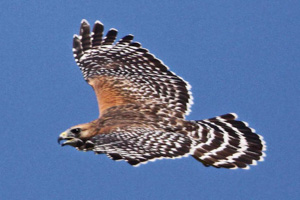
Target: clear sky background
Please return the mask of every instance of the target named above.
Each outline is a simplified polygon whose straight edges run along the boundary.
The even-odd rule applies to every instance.
[[[164,1],[160,0],[142,1],[123,0],[113,1],[75,1],[67,0],[37,1],[0,1],[0,125],[1,129],[0,174],[0,199],[7,199],[173,199],[300,199],[299,145],[300,137],[299,117],[300,109],[300,1],[294,1],[201,1]],[[72,37],[79,32],[80,21],[85,17],[92,25],[96,19],[104,23],[106,29],[115,28],[119,30],[119,38],[131,33],[135,35],[135,40],[140,42],[174,71],[191,84],[194,100],[192,112],[186,119],[203,119],[231,112],[239,114],[240,119],[248,122],[260,134],[264,136],[268,147],[266,160],[248,170],[234,170],[207,168],[191,157],[173,160],[162,160],[148,163],[137,168],[132,167],[125,162],[115,162],[103,155],[80,152],[70,147],[61,148],[57,143],[57,137],[63,131],[73,125],[91,121],[98,117],[97,103],[93,90],[84,80],[73,58],[72,51]]]

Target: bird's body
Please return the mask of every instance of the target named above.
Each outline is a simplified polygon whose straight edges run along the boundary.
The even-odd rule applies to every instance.
[[[114,45],[117,33],[115,29],[110,29],[103,40],[103,25],[97,20],[91,35],[89,24],[83,19],[80,30],[80,36],[74,36],[73,49],[75,59],[81,70],[85,79],[93,88],[96,94],[99,106],[100,118],[88,123],[75,126],[60,135],[59,140],[68,140],[62,145],[71,145],[80,150],[88,151],[90,150],[100,154],[105,154],[115,160],[126,160],[130,165],[135,165],[160,158],[173,158],[191,155],[206,166],[230,168],[246,168],[258,160],[262,160],[264,156],[265,144],[261,136],[255,133],[254,129],[249,128],[246,122],[236,121],[237,115],[229,114],[205,120],[193,121],[185,120],[185,116],[189,113],[192,100],[189,84],[169,70],[163,63],[152,55],[137,42],[132,42],[133,36],[127,35]]]

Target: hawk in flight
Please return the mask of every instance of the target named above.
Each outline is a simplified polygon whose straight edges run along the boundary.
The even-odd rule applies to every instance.
[[[256,165],[257,161],[262,161],[265,154],[266,147],[262,136],[256,134],[254,129],[250,128],[246,122],[238,121],[236,114],[232,113],[208,119],[187,121],[184,117],[189,114],[192,101],[192,97],[189,84],[173,72],[139,43],[133,41],[133,35],[127,35],[115,43],[117,29],[110,29],[104,38],[103,33],[104,25],[97,20],[91,33],[90,26],[86,20],[82,20],[79,35],[75,35],[73,39],[73,52],[75,59],[87,83],[92,86],[96,94],[100,113],[99,118],[91,122],[74,126],[61,133],[58,139],[59,144],[64,139],[62,146],[69,145],[83,151],[93,151],[97,154],[105,154],[113,160],[124,160],[134,166],[157,159],[185,157],[191,155],[206,166],[212,166],[218,168],[249,168],[249,165]]]

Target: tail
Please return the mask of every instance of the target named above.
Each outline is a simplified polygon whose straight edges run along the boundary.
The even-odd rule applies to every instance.
[[[200,139],[194,140],[193,150],[191,153],[194,158],[201,162],[206,166],[213,166],[219,168],[231,168],[229,169],[240,168],[249,169],[249,165],[256,165],[258,161],[264,161],[266,146],[262,136],[256,134],[254,129],[250,128],[246,122],[237,121],[237,115],[233,113],[232,113],[205,120],[195,121],[199,126],[198,133]]]

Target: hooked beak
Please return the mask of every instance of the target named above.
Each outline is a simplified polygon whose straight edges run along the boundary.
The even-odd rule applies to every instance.
[[[63,140],[67,139],[67,132],[64,132],[60,134],[57,141],[58,143],[59,145],[60,143],[60,141]]]
[[[60,134],[58,138],[58,143],[59,145],[62,140],[66,140],[65,142],[60,145],[62,146],[69,145],[74,147],[78,147],[84,144],[82,140],[78,138],[74,138],[76,137],[70,135],[66,132],[64,132]]]

